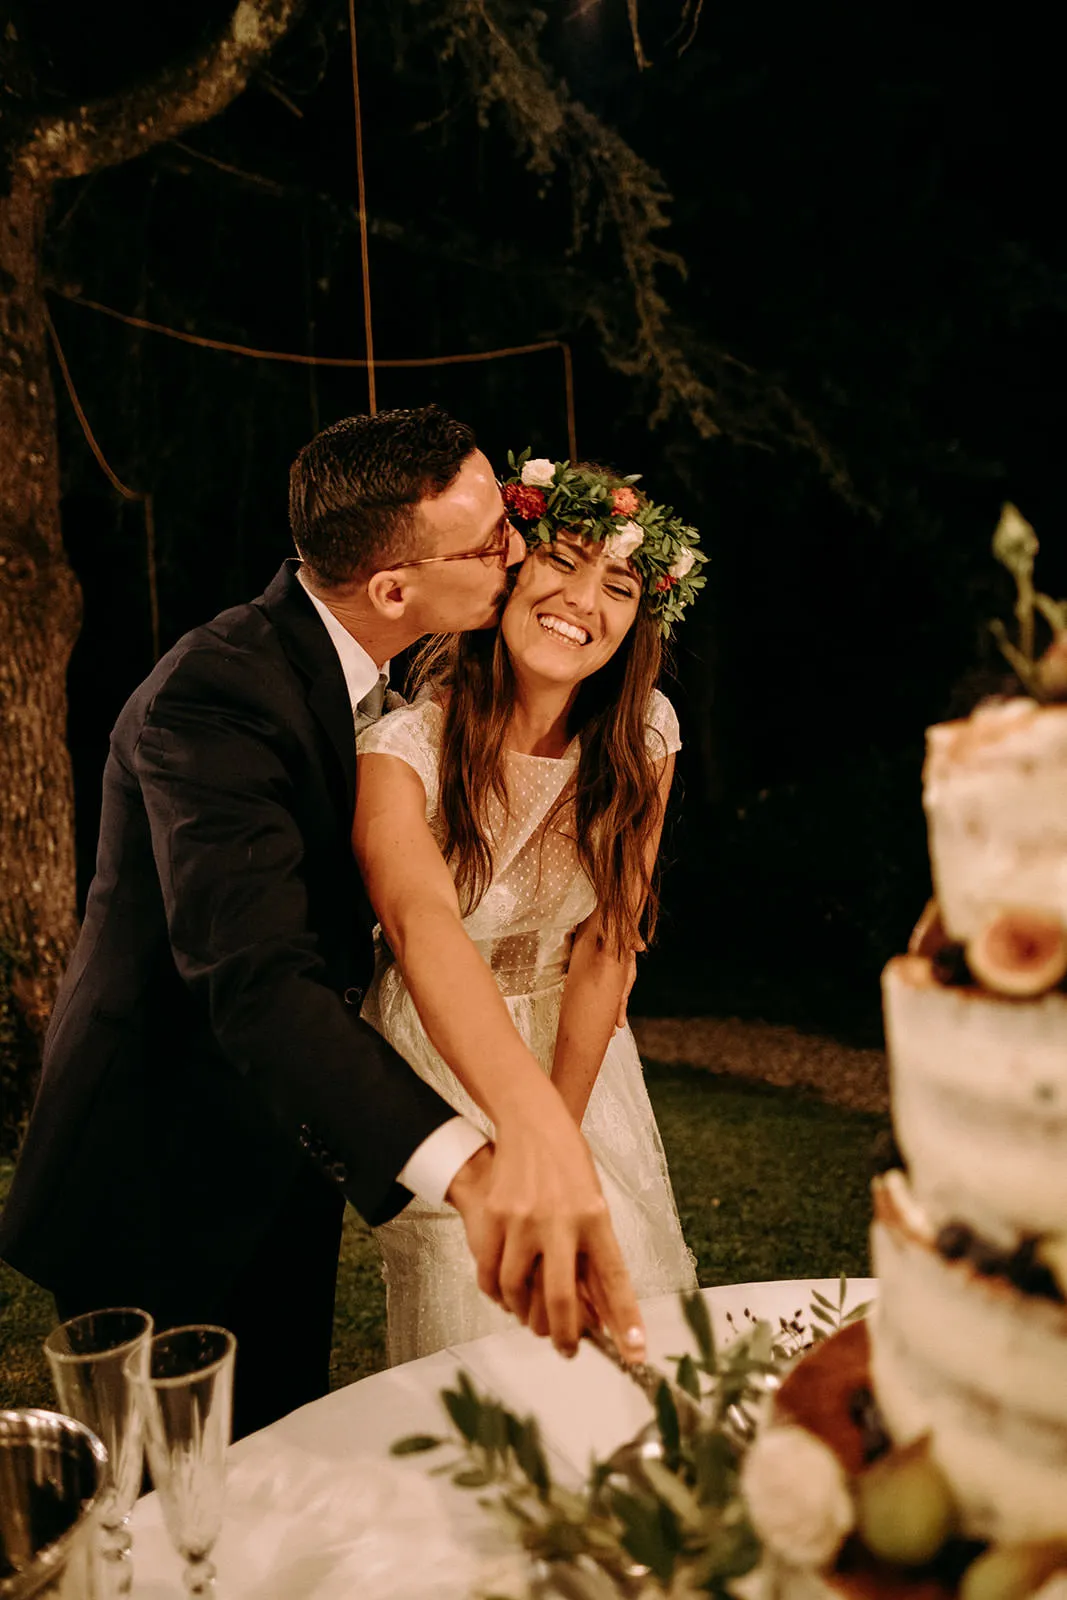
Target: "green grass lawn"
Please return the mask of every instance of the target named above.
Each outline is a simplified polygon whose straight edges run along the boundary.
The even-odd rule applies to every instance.
[[[803,1093],[754,1085],[692,1069],[649,1064],[646,1075],[668,1155],[685,1235],[698,1257],[700,1281],[705,1285],[756,1280],[866,1274],[871,1158],[877,1136],[888,1126],[887,1119],[828,1106]],[[384,1366],[384,1296],[372,1234],[354,1212],[348,1208],[339,1274],[332,1371],[335,1388]],[[54,1403],[40,1343],[55,1319],[52,1298],[0,1263],[0,1407]],[[6,1193],[11,1168],[0,1166],[0,1201]]]

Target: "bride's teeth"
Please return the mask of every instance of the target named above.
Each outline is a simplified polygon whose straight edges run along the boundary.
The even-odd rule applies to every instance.
[[[539,616],[538,621],[544,631],[554,632],[578,645],[584,645],[589,640],[589,635],[585,630],[562,619],[550,616]]]

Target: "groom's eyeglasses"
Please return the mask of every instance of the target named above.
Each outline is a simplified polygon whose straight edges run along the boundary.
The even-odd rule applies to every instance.
[[[515,531],[506,516],[502,522],[499,532],[491,543],[476,550],[421,558],[414,560],[391,564],[395,567],[412,567],[431,563],[480,559],[487,563],[499,562],[504,563],[510,549],[512,536]]]

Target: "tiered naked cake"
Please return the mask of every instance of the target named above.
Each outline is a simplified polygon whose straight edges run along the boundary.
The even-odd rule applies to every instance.
[[[959,1590],[964,1600],[1020,1600],[1043,1589],[1047,1600],[1067,1600],[1067,704],[1066,684],[1051,683],[1067,660],[1067,609],[1035,596],[1029,580],[1036,540],[1017,514],[1006,512],[994,549],[1016,573],[1020,595],[1054,624],[1054,644],[1041,660],[1020,649],[1006,648],[1027,688],[1046,698],[992,699],[966,718],[929,729],[923,789],[935,893],[904,955],[890,960],[882,980],[894,1127],[903,1165],[875,1180],[871,1256],[880,1291],[873,1315],[821,1344],[789,1374],[744,1468],[752,1520],[763,1537],[779,1595],[942,1596]]]
[[[924,786],[938,918],[919,930],[916,952],[890,961],[882,982],[896,1135],[907,1168],[876,1182],[872,1254],[881,1297],[871,1331],[873,1388],[894,1442],[930,1434],[932,1455],[947,1476],[965,1533],[994,1542],[1067,1538],[1067,1314],[1061,1280],[1067,1263],[1067,996],[1061,987],[1067,967],[1067,707],[1014,699],[980,708],[967,720],[930,729]]]

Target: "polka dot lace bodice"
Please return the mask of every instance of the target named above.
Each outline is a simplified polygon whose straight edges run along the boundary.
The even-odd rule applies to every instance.
[[[552,819],[553,808],[574,782],[580,750],[576,739],[561,758],[547,758],[506,751],[507,809],[493,798],[488,821],[493,855],[493,880],[479,903],[464,920],[465,929],[490,966],[504,995],[531,993],[558,983],[565,973],[574,931],[596,908],[593,888],[580,864],[575,841],[568,834],[568,810]],[[426,794],[426,817],[436,838],[441,841],[438,774],[444,712],[428,697],[387,715],[362,733],[357,744],[360,754],[380,753],[398,756],[418,773]],[[647,735],[650,751],[659,759],[680,749],[677,718],[667,698],[655,690],[649,708]]]

